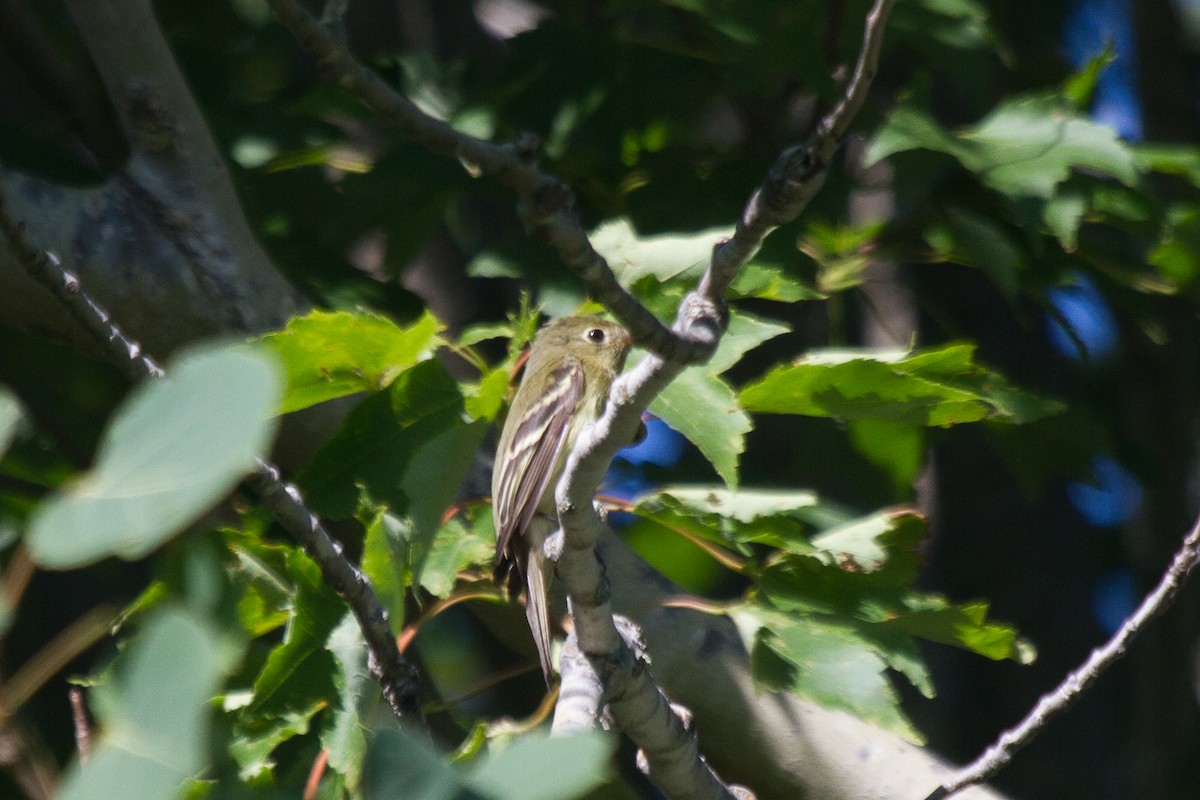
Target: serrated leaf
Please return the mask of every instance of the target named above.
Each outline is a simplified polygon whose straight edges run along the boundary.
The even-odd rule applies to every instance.
[[[370,313],[330,312],[315,310],[305,316],[292,319],[283,330],[263,336],[263,341],[283,359],[287,377],[287,390],[280,407],[280,413],[288,413],[339,397],[364,391],[379,391],[387,387],[397,375],[429,356],[439,343],[438,335],[443,327],[428,310],[415,323],[401,328],[386,317]]]
[[[484,506],[473,506],[467,513],[459,515],[448,521],[438,532],[420,576],[420,585],[436,597],[447,597],[453,589],[459,572],[469,567],[481,564],[490,564],[496,547],[496,537],[492,516]]]
[[[26,541],[32,555],[41,566],[54,569],[78,568],[110,556],[139,559],[187,527],[229,493],[266,450],[275,432],[274,412],[280,396],[281,378],[273,357],[243,346],[208,346],[189,350],[175,362],[166,378],[146,381],[121,405],[102,437],[93,469],[42,504],[34,514]]]
[[[599,732],[580,735],[545,737],[531,735],[518,738],[500,753],[491,756],[481,765],[469,773],[465,783],[481,795],[500,800],[567,800],[585,795],[607,782],[611,773],[610,761],[617,745],[614,737]]]
[[[894,111],[869,146],[863,162],[868,166],[892,154],[920,148],[950,154],[988,186],[1008,196],[1049,198],[1074,170],[1082,169],[1107,174],[1132,187],[1138,176],[1133,152],[1109,128],[1073,111],[1054,95],[1014,98],[1002,103],[976,125],[954,132],[946,130],[919,110],[902,106]]]
[[[359,625],[353,614],[347,613],[330,635],[327,646],[339,667],[334,680],[339,691],[337,701],[320,735],[321,744],[327,752],[329,765],[343,777],[346,787],[352,790],[357,789],[366,753],[365,720],[378,698],[377,685],[371,677],[367,662],[367,648]]]
[[[852,630],[838,625],[807,618],[781,614],[759,607],[743,607],[732,613],[751,651],[751,664],[757,680],[767,679],[771,688],[786,689],[826,707],[843,709],[919,743],[920,737],[901,711],[899,701],[886,676],[887,663]]]
[[[161,800],[179,797],[183,783],[208,764],[210,702],[232,657],[208,623],[187,610],[171,608],[154,613],[125,656],[127,669],[119,670],[110,690],[113,702],[104,704],[103,734],[84,766],[73,765],[57,795],[65,800],[118,800],[132,797]]]
[[[727,331],[709,363],[684,370],[651,404],[649,410],[698,447],[728,486],[736,489],[738,457],[744,450],[744,436],[753,428],[750,419],[740,408],[733,390],[718,375],[736,364],[746,352],[787,331],[788,327],[744,314],[735,314],[731,318]]]
[[[737,398],[732,388],[720,378],[705,371],[705,366],[689,368],[679,375],[649,406],[650,412],[661,418],[699,448],[728,486],[736,488],[738,481],[738,458],[745,448],[744,437],[753,427],[750,418],[738,405]]]
[[[745,313],[738,312],[731,315],[727,329],[720,340],[716,351],[708,363],[702,367],[712,374],[719,374],[725,372],[739,362],[745,354],[766,342],[789,331],[788,326],[767,320]]]
[[[915,352],[889,351],[813,351],[792,365],[777,367],[760,380],[743,388],[739,396],[742,406],[751,412],[797,414],[848,420],[872,419],[929,426],[946,426],[987,419],[1020,424],[1063,411],[1063,404],[1018,390],[998,375],[974,362],[974,344],[953,344]]]
[[[461,488],[489,426],[486,421],[477,421],[466,425],[452,427],[436,435],[423,444],[414,455],[400,482],[400,488],[409,500],[407,515],[412,522],[409,532],[409,548],[408,559],[413,580],[419,581],[425,561],[444,514],[458,498]]]
[[[428,360],[417,364],[397,377],[387,391],[370,396],[351,411],[338,434],[320,449],[309,466],[296,478],[312,508],[329,517],[339,519],[351,516],[357,507],[362,486],[374,500],[387,503],[396,513],[404,514],[410,499],[401,488],[401,479],[423,443],[462,423],[463,400],[456,383],[438,361]]]
[[[333,657],[324,647],[328,637],[345,612],[345,604],[323,581],[319,567],[303,553],[296,551],[287,556],[288,575],[295,587],[292,611],[281,643],[273,648],[253,685],[254,695],[251,703],[241,714],[241,725],[246,731],[258,730],[273,723],[274,717],[311,709],[314,704],[325,704],[335,693],[332,678],[334,671]]]

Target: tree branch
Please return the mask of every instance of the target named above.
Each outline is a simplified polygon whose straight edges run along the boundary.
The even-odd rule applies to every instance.
[[[1053,717],[1066,710],[1111,666],[1125,655],[1132,640],[1148,623],[1170,607],[1192,572],[1200,562],[1200,517],[1184,538],[1181,546],[1157,584],[1115,634],[1104,645],[1093,650],[1083,664],[1067,675],[1056,689],[1042,696],[1021,722],[1006,731],[974,761],[959,770],[927,796],[925,800],[943,800],[964,788],[988,780],[1006,766],[1018,751],[1027,745]]]
[[[454,157],[515,190],[519,197],[518,212],[531,234],[550,243],[595,299],[602,303],[629,329],[636,343],[652,352],[637,368],[615,382],[603,418],[580,435],[555,493],[564,536],[558,571],[572,600],[572,614],[581,647],[602,677],[613,718],[645,752],[652,779],[669,797],[731,797],[700,756],[696,742],[653,681],[644,661],[635,657],[616,631],[606,581],[594,550],[604,526],[591,504],[597,486],[617,450],[633,438],[642,410],[689,364],[705,361],[715,349],[726,322],[724,295],[729,283],[773,229],[796,218],[820,188],[832,157],[851,121],[864,102],[878,63],[884,25],[893,0],[877,0],[865,22],[864,42],[854,74],[842,99],[804,145],[782,153],[763,185],[751,197],[732,237],[718,246],[697,290],[685,298],[670,331],[617,282],[610,268],[592,246],[573,211],[573,194],[563,183],[540,172],[533,161],[537,143],[530,136],[502,146],[479,140],[427,115],[356,61],[344,44],[301,9],[295,0],[268,0],[278,17],[336,80],[401,133],[431,151]]]
[[[286,530],[293,536],[320,567],[324,580],[343,597],[358,621],[369,649],[369,667],[394,713],[402,720],[422,719],[416,671],[400,654],[385,610],[375,594],[368,578],[348,561],[315,515],[307,509],[297,488],[280,480],[278,468],[260,459],[254,471],[245,481]],[[110,317],[82,288],[78,279],[64,270],[56,256],[35,247],[29,239],[22,224],[11,216],[5,197],[4,184],[0,178],[0,229],[31,276],[55,294],[71,314],[92,336],[112,362],[132,380],[164,377],[164,371],[113,323]]]
[[[555,247],[566,266],[580,278],[592,298],[606,306],[633,336],[637,345],[668,358],[689,363],[704,363],[712,354],[711,342],[692,340],[684,333],[666,327],[620,284],[604,258],[593,248],[574,211],[574,195],[568,186],[538,169],[535,159],[539,144],[535,136],[525,134],[512,143],[496,144],[462,133],[449,124],[424,113],[413,102],[387,85],[371,70],[358,62],[342,40],[301,8],[297,0],[267,0],[278,17],[304,48],[308,49],[336,83],[346,89],[402,135],[431,151],[460,160],[474,172],[492,177],[519,194],[518,212],[529,233]]]

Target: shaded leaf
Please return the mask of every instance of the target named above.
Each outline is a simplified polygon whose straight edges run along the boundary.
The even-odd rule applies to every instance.
[[[896,153],[921,148],[949,154],[991,188],[1011,197],[1051,197],[1057,185],[1066,180],[1073,170],[1085,169],[1109,175],[1130,186],[1138,180],[1134,155],[1113,130],[1069,109],[1055,96],[1036,96],[1006,100],[976,125],[957,131],[948,131],[918,109],[903,106],[896,109],[868,147],[864,160],[866,167]]]
[[[154,613],[125,656],[125,669],[119,670],[111,686],[102,687],[109,700],[95,705],[97,710],[104,709],[102,735],[84,766],[72,766],[57,796],[66,800],[121,800],[132,797],[160,800],[179,797],[184,784],[208,763],[208,733],[211,701],[231,660],[216,633],[200,618],[186,610],[171,608]]]
[[[275,432],[274,412],[280,396],[281,380],[273,358],[243,346],[205,346],[188,351],[173,365],[167,377],[142,383],[119,409],[103,435],[94,468],[38,507],[26,540],[31,553],[43,567],[61,569],[80,567],[113,555],[130,560],[143,557],[195,521],[232,490],[266,450]]]
[[[407,515],[412,522],[409,532],[409,546],[408,559],[413,579],[419,581],[422,569],[434,537],[441,525],[443,516],[459,497],[461,488],[489,426],[486,421],[478,421],[465,425],[452,427],[434,436],[423,444],[413,456],[408,468],[400,480],[400,488],[408,499]]]
[[[461,424],[463,400],[456,383],[438,361],[428,360],[420,363],[403,372],[386,391],[370,396],[352,410],[338,434],[323,446],[297,480],[311,506],[324,515],[339,519],[351,516],[357,507],[362,486],[374,500],[385,502],[397,513],[406,513],[410,499],[401,487],[401,480],[421,446],[441,433]]]
[[[484,564],[490,565],[496,548],[496,537],[492,515],[486,505],[478,504],[469,507],[467,511],[452,518],[438,531],[420,576],[420,585],[436,597],[447,597],[453,589],[459,572],[469,567]]]
[[[547,737],[531,735],[518,738],[498,754],[490,755],[482,765],[471,771],[466,783],[481,795],[499,800],[566,800],[584,795],[608,782],[611,773],[610,762],[617,745],[615,737],[597,732],[580,735]]]

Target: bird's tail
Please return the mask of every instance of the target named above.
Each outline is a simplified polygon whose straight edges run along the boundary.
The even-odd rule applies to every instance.
[[[550,626],[547,591],[548,591],[549,571],[554,565],[548,564],[544,554],[542,537],[531,536],[525,572],[527,597],[526,604],[526,615],[538,652],[540,663],[548,685],[551,680],[553,671],[550,654]]]

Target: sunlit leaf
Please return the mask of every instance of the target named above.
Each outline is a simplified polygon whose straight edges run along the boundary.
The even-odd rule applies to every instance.
[[[742,406],[751,412],[795,414],[850,420],[870,419],[931,426],[945,426],[988,419],[1014,423],[1028,422],[1062,411],[1062,404],[1016,389],[998,374],[975,363],[973,344],[953,344],[921,351],[812,351],[794,364],[778,367],[759,380],[743,388],[739,396]]]
[[[287,390],[279,411],[286,413],[339,397],[363,391],[379,391],[387,387],[400,373],[429,356],[439,342],[440,323],[428,310],[412,325],[400,327],[386,317],[370,313],[328,312],[316,310],[305,316],[292,319],[284,330],[266,335],[263,340],[283,359],[287,376]]]

